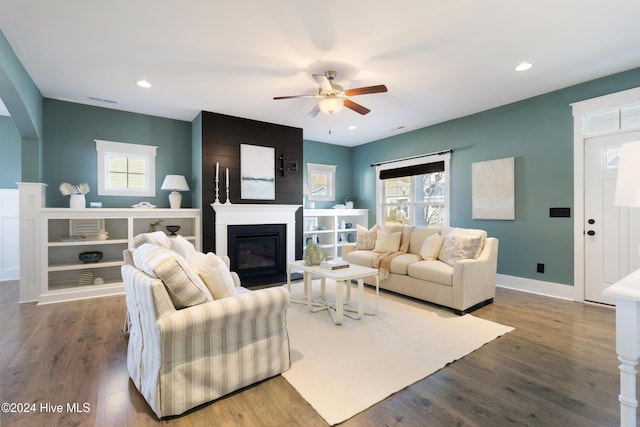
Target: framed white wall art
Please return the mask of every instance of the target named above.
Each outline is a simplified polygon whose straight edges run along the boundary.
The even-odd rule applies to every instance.
[[[241,199],[266,200],[275,200],[275,147],[269,147],[241,144],[240,149],[241,175]]]
[[[499,159],[472,163],[472,219],[478,219],[501,220],[515,220],[515,157]]]
[[[331,165],[307,163],[307,179],[309,191],[308,200],[327,201],[335,201],[335,179],[336,165]]]

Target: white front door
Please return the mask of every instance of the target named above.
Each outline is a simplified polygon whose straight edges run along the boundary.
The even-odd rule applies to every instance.
[[[640,140],[640,131],[585,139],[585,216],[584,220],[585,288],[585,300],[613,305],[615,300],[603,296],[601,291],[640,267],[640,209],[614,206],[615,185],[619,163],[620,147],[625,143]]]

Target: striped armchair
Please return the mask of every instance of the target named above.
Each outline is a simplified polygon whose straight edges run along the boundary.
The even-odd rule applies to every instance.
[[[291,299],[284,286],[252,291],[240,287],[236,295],[179,309],[175,308],[162,280],[151,276],[133,265],[131,254],[125,251],[125,263],[122,267],[128,314],[129,337],[127,363],[128,372],[135,385],[158,417],[178,415],[196,406],[216,399],[238,389],[286,371],[290,365],[290,352],[285,314]]]

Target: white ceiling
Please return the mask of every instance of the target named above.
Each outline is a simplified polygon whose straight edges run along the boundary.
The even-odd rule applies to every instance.
[[[192,0],[188,2],[148,0],[0,0],[0,28],[44,97],[190,121],[202,110],[303,128],[305,139],[352,146],[394,135],[640,66],[640,1],[636,0],[405,0],[396,2],[373,0],[325,1],[291,0],[244,0],[232,1]],[[331,69],[338,71],[336,82],[347,88],[386,84],[388,93],[361,95],[351,99],[373,110],[365,117],[345,108],[331,117],[322,113],[315,118],[305,118],[317,99],[271,100],[274,96],[316,93],[317,85],[311,75]],[[512,69],[523,60],[535,64],[530,71],[518,73]],[[141,89],[134,82],[144,78],[153,84],[152,89]]]

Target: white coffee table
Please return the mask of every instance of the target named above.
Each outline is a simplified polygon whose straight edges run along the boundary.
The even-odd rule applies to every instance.
[[[377,311],[378,305],[379,283],[378,270],[374,268],[365,267],[353,264],[346,268],[331,270],[316,266],[305,265],[303,260],[288,262],[287,277],[287,287],[290,292],[291,276],[291,270],[303,271],[304,291],[306,301],[291,301],[296,302],[306,303],[310,311],[328,310],[332,317],[335,324],[340,325],[345,315],[355,319],[360,319],[363,314],[369,314],[374,315]],[[376,305],[375,312],[371,313],[364,313],[363,308],[364,282],[364,277],[374,277],[376,286]],[[325,293],[325,283],[326,279],[333,279],[336,283],[336,299],[335,303],[327,301]],[[345,307],[349,302],[351,294],[351,288],[350,284],[352,280],[356,280],[358,285],[357,300],[358,307],[357,311]],[[321,278],[321,295],[320,300],[313,300],[312,293],[311,284],[313,275]],[[346,283],[347,289],[347,301],[345,305],[343,294],[343,287]]]

